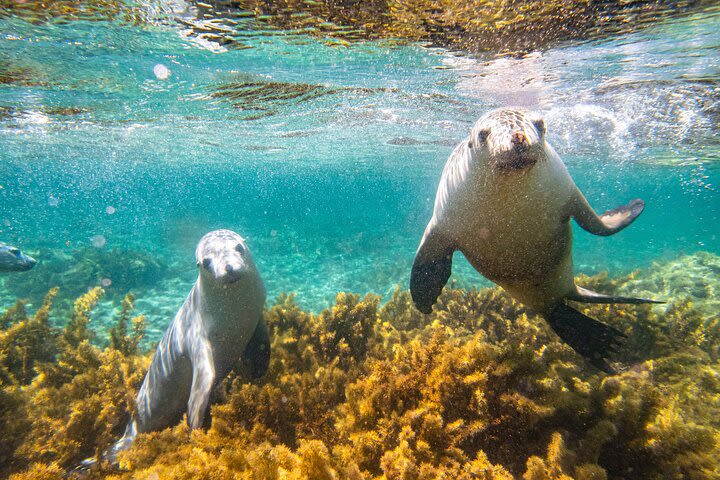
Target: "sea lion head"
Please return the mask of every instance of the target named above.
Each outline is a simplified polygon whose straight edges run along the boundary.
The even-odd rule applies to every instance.
[[[36,260],[24,253],[16,247],[0,243],[0,272],[17,272],[30,270],[37,264]]]
[[[545,147],[545,137],[546,127],[543,119],[521,111],[510,109],[501,109],[489,112],[477,121],[471,132],[468,144],[474,157],[486,159],[489,166],[503,173],[508,173],[527,170],[547,158]]]
[[[203,236],[196,248],[196,261],[200,272],[200,276],[209,279],[225,284],[231,284],[236,282],[249,272],[254,271],[255,267],[245,240],[238,234],[229,230],[215,230]]]

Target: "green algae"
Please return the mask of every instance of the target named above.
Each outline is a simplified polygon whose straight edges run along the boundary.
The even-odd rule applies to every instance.
[[[552,333],[545,321],[527,311],[500,289],[467,290],[445,289],[434,312],[426,317],[415,310],[407,292],[398,289],[384,306],[376,295],[338,294],[335,305],[317,314],[301,310],[292,295],[281,295],[265,314],[272,341],[272,361],[268,372],[262,380],[250,381],[243,364],[218,388],[210,429],[190,432],[185,424],[138,437],[132,449],[120,455],[120,469],[102,464],[88,475],[99,478],[397,479],[470,478],[503,479],[720,478],[720,361],[717,350],[720,325],[686,298],[672,298],[666,307],[586,305],[585,312],[625,332],[629,338],[613,363],[621,373],[610,376],[594,370]],[[151,356],[137,351],[144,321],[132,315],[132,298],[128,297],[118,314],[109,345],[104,350],[90,344],[89,319],[102,291],[96,288],[78,299],[65,329],[50,328],[46,319],[55,291],[32,318],[20,304],[2,316],[0,342],[0,427],[7,433],[0,443],[0,472],[17,478],[59,478],[85,456],[99,455],[122,431]],[[603,275],[578,279],[584,284],[609,293],[643,280],[643,273],[615,280]],[[32,335],[50,338],[40,350]],[[27,363],[23,370],[15,359],[23,350]]]

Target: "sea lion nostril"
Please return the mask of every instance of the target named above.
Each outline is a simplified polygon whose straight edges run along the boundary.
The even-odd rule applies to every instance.
[[[521,132],[515,132],[514,134],[513,132],[511,139],[513,144],[517,146],[524,145],[528,143],[526,136]]]

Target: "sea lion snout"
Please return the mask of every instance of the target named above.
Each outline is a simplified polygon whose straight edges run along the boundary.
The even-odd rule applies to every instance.
[[[20,260],[18,267],[18,271],[26,271],[31,269],[37,264],[37,260],[27,254],[21,253]]]
[[[523,152],[527,150],[529,146],[529,142],[524,132],[518,132],[511,133],[511,143],[514,150],[519,152]]]
[[[504,173],[513,171],[524,170],[531,167],[546,156],[543,148],[545,129],[544,121],[518,110],[504,109],[490,112],[480,119],[473,128],[471,136],[471,147],[475,147],[476,154],[485,157],[488,163]]]
[[[245,270],[244,265],[235,265],[228,263],[230,264],[225,265],[225,274],[221,276],[226,283],[234,283],[238,281],[242,276]]]
[[[498,149],[490,158],[492,162],[500,171],[505,172],[524,170],[534,165],[543,158],[544,153],[538,142],[532,142],[525,131],[514,131],[508,135],[506,142],[499,142]]]
[[[242,278],[245,273],[249,270],[249,266],[244,262],[242,258],[232,257],[234,258],[217,258],[212,262],[208,262],[207,266],[203,261],[203,270],[215,281],[221,284],[231,284],[236,282]]]

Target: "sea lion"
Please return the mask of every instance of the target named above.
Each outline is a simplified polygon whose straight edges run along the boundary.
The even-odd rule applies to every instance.
[[[593,303],[657,303],[648,299],[601,295],[575,285],[571,249],[571,218],[591,234],[606,236],[617,233],[634,221],[644,209],[644,202],[638,199],[598,216],[573,181],[561,159],[545,139],[546,127],[543,119],[513,109],[501,109],[490,112],[478,120],[468,137],[454,149],[445,166],[436,195],[433,215],[425,230],[412,266],[410,285],[413,301],[420,312],[429,313],[450,276],[453,252],[459,249],[477,271],[506,290],[515,298],[543,316],[560,338],[599,369],[612,372],[606,357],[615,352],[624,335],[617,330],[582,314],[565,304],[565,300]]]
[[[0,242],[0,272],[17,272],[30,270],[36,265],[37,261],[24,253],[19,249],[13,246]]]
[[[245,241],[240,235],[229,230],[216,230],[205,235],[196,246],[196,259],[199,273],[196,283],[158,345],[149,369],[136,397],[137,410],[127,426],[124,435],[105,456],[113,462],[118,452],[128,447],[138,433],[160,430],[178,422],[186,411],[188,425],[193,429],[203,426],[212,390],[231,370],[241,356],[249,363],[252,377],[259,378],[267,371],[270,358],[270,344],[267,327],[262,317],[266,295],[264,286]]]

